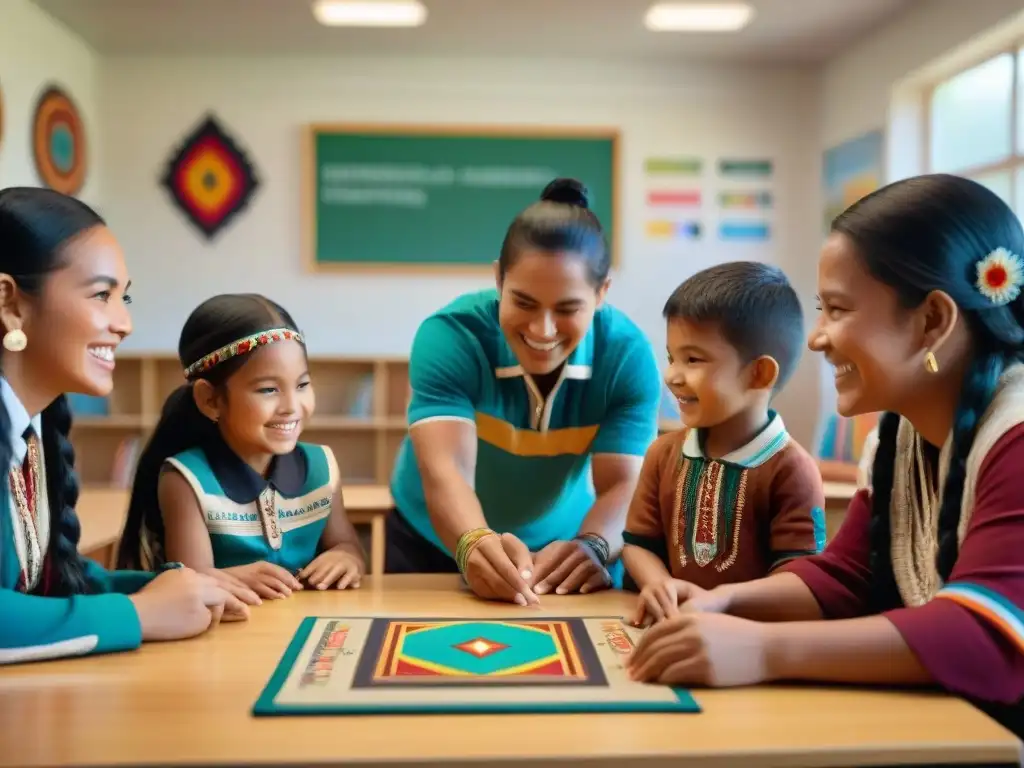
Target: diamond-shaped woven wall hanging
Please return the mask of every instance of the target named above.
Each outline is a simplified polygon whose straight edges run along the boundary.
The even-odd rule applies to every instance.
[[[169,160],[161,181],[177,206],[207,239],[211,239],[247,206],[259,184],[253,165],[246,154],[226,132],[214,116],[209,114],[193,131],[175,151]]]

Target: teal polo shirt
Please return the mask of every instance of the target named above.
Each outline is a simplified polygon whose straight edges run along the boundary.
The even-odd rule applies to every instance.
[[[411,400],[407,411],[410,429],[430,420],[459,420],[474,424],[478,438],[475,489],[489,526],[500,532],[512,532],[534,552],[553,541],[575,537],[595,498],[591,475],[591,455],[605,454],[643,455],[656,436],[662,384],[652,345],[626,314],[606,304],[597,310],[590,329],[563,366],[562,373],[546,400],[540,398],[531,378],[523,372],[498,323],[498,292],[494,289],[464,295],[423,321],[414,339],[410,359]],[[399,450],[390,488],[398,511],[420,535],[445,550],[430,521],[413,448],[407,434]]]

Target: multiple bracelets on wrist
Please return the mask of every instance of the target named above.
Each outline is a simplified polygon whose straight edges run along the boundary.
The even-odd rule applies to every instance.
[[[588,548],[595,559],[599,562],[602,567],[606,567],[610,557],[610,546],[606,539],[598,534],[594,533],[583,533],[576,536],[574,540],[579,542]]]
[[[490,528],[483,527],[470,530],[462,534],[457,543],[455,555],[455,561],[459,572],[465,576],[468,560],[473,551],[480,542],[485,538],[497,534]]]

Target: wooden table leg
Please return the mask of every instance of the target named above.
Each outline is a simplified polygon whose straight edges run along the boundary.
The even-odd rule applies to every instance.
[[[371,575],[376,576],[380,576],[384,574],[385,565],[386,537],[385,523],[386,517],[384,514],[376,514],[371,521],[371,560],[370,565]]]

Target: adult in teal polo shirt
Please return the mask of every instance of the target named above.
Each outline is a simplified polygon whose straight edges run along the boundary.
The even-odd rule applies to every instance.
[[[545,189],[541,199],[520,213],[509,228],[496,266],[498,289],[463,295],[424,321],[414,338],[410,363],[409,433],[399,451],[391,485],[396,507],[388,522],[386,569],[390,573],[460,572],[479,596],[528,604],[547,592],[587,592],[618,583],[624,522],[645,451],[656,435],[662,384],[652,347],[637,326],[619,310],[605,304],[610,259],[602,226],[588,206],[584,187],[573,180],[555,180]]]

